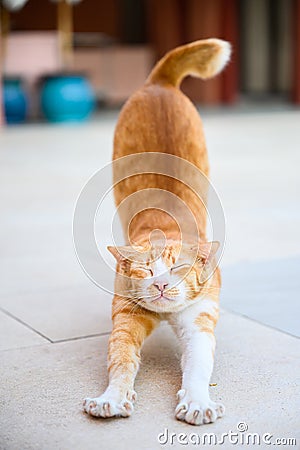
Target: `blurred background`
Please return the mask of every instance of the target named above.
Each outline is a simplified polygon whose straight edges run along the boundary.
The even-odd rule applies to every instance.
[[[84,120],[98,108],[114,108],[120,106],[132,92],[142,85],[154,62],[170,49],[193,40],[210,37],[219,37],[230,41],[233,46],[232,62],[221,76],[207,83],[189,78],[184,81],[182,89],[196,104],[211,106],[227,105],[231,106],[255,104],[259,106],[272,104],[290,106],[300,104],[300,35],[298,26],[300,19],[300,0],[113,0],[109,1],[89,0],[1,0],[1,63],[3,76],[2,95],[4,105],[1,122],[21,122],[43,117],[50,121]],[[54,95],[57,106],[50,102]]]

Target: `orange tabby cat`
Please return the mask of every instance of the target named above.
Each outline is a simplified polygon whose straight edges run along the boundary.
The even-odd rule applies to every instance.
[[[159,170],[158,174],[126,176],[129,167],[125,163],[116,167],[114,175],[116,181],[123,177],[114,187],[116,205],[120,207],[120,215],[127,244],[122,247],[108,247],[117,260],[117,270],[112,312],[113,330],[110,337],[108,360],[109,384],[102,396],[85,399],[84,410],[93,416],[106,417],[118,416],[127,417],[132,413],[135,399],[134,382],[139,367],[141,346],[144,340],[162,320],[168,320],[182,344],[182,386],[178,394],[178,404],[175,411],[176,418],[195,425],[213,422],[224,414],[224,406],[210,399],[208,387],[212,371],[215,345],[214,330],[219,314],[219,302],[220,276],[219,269],[214,270],[212,276],[206,278],[202,276],[213,261],[219,243],[206,241],[206,208],[195,192],[178,179],[165,175]],[[205,79],[214,76],[222,70],[230,56],[230,44],[217,38],[198,41],[176,48],[157,63],[143,87],[130,98],[122,109],[115,132],[113,160],[129,155],[155,151],[158,156],[158,165],[166,167],[165,154],[179,157],[193,164],[207,176],[209,171],[207,155],[201,120],[193,104],[178,88],[184,76],[191,75]],[[195,219],[198,235],[188,227],[183,236],[177,220],[169,213],[170,197],[164,196],[164,192],[169,192],[187,206]],[[156,198],[159,202],[159,207],[148,206],[147,195],[133,196],[144,189],[160,193]],[[152,234],[153,230],[159,230],[165,236]],[[121,209],[121,204],[129,198],[126,208]],[[196,259],[192,256],[196,247]]]

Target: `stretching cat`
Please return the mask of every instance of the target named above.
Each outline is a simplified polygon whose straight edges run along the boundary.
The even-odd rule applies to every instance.
[[[178,404],[175,411],[176,418],[195,425],[213,422],[224,414],[224,406],[211,400],[209,394],[209,382],[213,367],[215,343],[214,330],[219,314],[220,273],[217,267],[207,279],[203,275],[214,259],[219,243],[206,241],[206,209],[193,190],[177,179],[161,174],[151,174],[147,176],[143,174],[125,178],[114,186],[115,201],[118,206],[133,194],[145,189],[154,189],[169,192],[181,200],[193,214],[199,232],[198,236],[185,234],[184,243],[178,222],[167,211],[167,205],[157,208],[149,207],[146,196],[137,197],[120,214],[128,246],[108,248],[117,260],[115,291],[112,308],[113,330],[110,337],[108,359],[109,385],[100,397],[84,399],[84,410],[91,415],[105,418],[115,416],[127,417],[131,415],[136,397],[134,382],[139,366],[141,348],[144,340],[162,320],[168,320],[182,344],[182,386],[178,393]],[[223,69],[230,57],[230,44],[217,38],[198,41],[176,48],[157,63],[143,87],[130,98],[122,109],[115,132],[113,160],[129,155],[155,151],[163,164],[165,154],[182,158],[195,166],[207,176],[209,171],[207,155],[201,120],[193,104],[178,88],[184,76],[191,75],[205,79],[216,75]],[[150,233],[158,229],[164,234],[165,240]],[[115,180],[122,174],[114,172]],[[192,257],[195,247],[197,258]],[[115,169],[126,171],[126,163],[123,168]]]

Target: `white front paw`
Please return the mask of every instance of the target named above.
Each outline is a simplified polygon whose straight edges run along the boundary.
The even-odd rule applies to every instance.
[[[177,394],[179,402],[175,410],[175,417],[179,420],[181,420],[193,425],[197,425],[206,424],[214,422],[218,418],[223,416],[225,411],[225,407],[220,403],[215,403],[209,399],[206,401],[201,401],[201,399],[195,398],[189,395],[185,389],[181,389]]]
[[[133,403],[136,399],[136,393],[132,390],[127,390],[124,395],[118,391],[113,392],[109,391],[104,392],[101,396],[94,398],[85,398],[83,405],[83,410],[87,413],[93,416],[98,417],[106,418],[118,416],[121,417],[129,417],[132,413],[134,409]]]

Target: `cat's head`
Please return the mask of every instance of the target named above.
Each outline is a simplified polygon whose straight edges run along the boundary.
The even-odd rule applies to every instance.
[[[108,247],[109,251],[113,254],[117,262],[117,275],[116,284],[117,294],[131,299],[145,308],[157,312],[174,312],[183,309],[194,299],[200,295],[213,271],[212,261],[219,246],[218,242],[201,243],[196,245],[182,244],[178,241],[167,241],[162,244],[158,242],[150,247],[144,246],[132,246]]]

